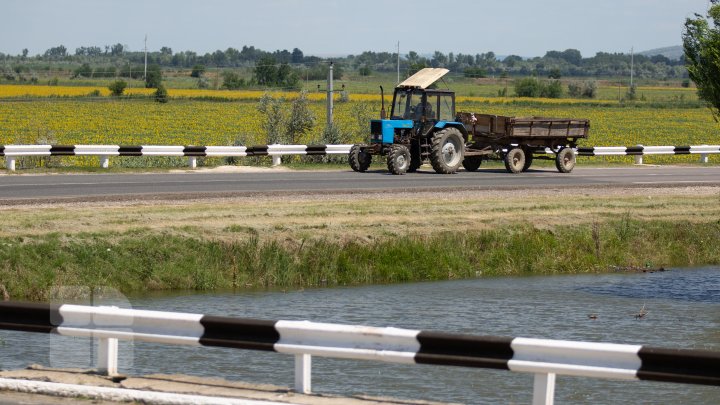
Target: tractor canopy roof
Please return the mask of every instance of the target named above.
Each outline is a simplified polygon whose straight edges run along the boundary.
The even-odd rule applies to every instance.
[[[416,73],[399,84],[396,88],[416,88],[425,89],[441,78],[450,71],[444,68],[425,68],[420,70]]]

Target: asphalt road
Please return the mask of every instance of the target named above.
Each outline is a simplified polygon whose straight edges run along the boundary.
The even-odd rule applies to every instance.
[[[720,185],[720,167],[635,166],[631,167],[592,168],[577,167],[571,174],[562,174],[550,169],[544,170],[533,170],[520,174],[510,174],[500,169],[482,169],[474,173],[462,172],[452,175],[439,175],[426,168],[419,172],[400,176],[391,175],[384,171],[357,173],[350,171],[287,171],[251,173],[224,173],[198,172],[138,174],[96,174],[0,175],[0,203],[42,200],[126,199],[175,197],[194,198],[206,196],[238,195],[264,193],[321,193],[377,191],[469,190],[476,189],[511,188],[606,187]]]

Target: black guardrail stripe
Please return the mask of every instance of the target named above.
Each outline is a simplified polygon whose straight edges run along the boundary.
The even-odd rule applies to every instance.
[[[222,317],[205,315],[201,318],[200,322],[204,328],[204,332],[199,341],[200,344],[206,346],[214,346],[257,350],[274,351],[274,344],[278,342],[280,338],[280,334],[275,328],[275,321]]]
[[[657,348],[643,346],[638,353],[642,363],[637,373],[638,378],[644,380],[698,384],[720,386],[720,353],[702,350],[672,349]]]
[[[676,146],[674,149],[674,153],[677,154],[690,154],[690,146]]]
[[[59,311],[60,306],[47,304],[16,302],[0,302],[0,329],[4,329],[28,332],[51,333],[56,327],[61,325],[63,321],[62,316]]]
[[[595,156],[594,147],[581,147],[577,148],[577,154],[580,156]]]
[[[415,363],[489,368],[509,370],[508,362],[514,355],[511,345],[513,338],[486,336],[459,335],[436,332],[421,331],[416,337],[420,344],[420,348],[415,357]]]
[[[132,145],[131,146],[125,145],[121,145],[118,150],[119,156],[142,156],[142,146],[138,146]]]
[[[183,155],[186,156],[195,156],[202,157],[207,156],[206,153],[206,147],[204,146],[185,146],[183,150]]]
[[[5,156],[4,149],[5,151],[5,147],[2,145],[0,145],[0,156]]]
[[[246,152],[248,156],[267,156],[268,154],[268,146],[266,145],[256,145],[258,146],[253,146],[247,147]]]
[[[643,155],[643,153],[644,147],[640,146],[635,146],[631,147],[627,147],[626,150],[626,155]]]
[[[306,150],[306,154],[309,155],[325,155],[328,153],[326,152],[327,146],[325,145],[307,145]]]
[[[74,156],[75,154],[75,146],[73,145],[51,145],[50,151],[50,155],[57,156]]]

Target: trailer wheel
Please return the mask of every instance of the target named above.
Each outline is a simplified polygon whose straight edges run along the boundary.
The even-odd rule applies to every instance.
[[[531,151],[526,151],[525,156],[525,162],[523,166],[522,171],[525,172],[529,169],[533,162],[533,156]]]
[[[409,173],[416,172],[422,165],[422,161],[420,149],[420,146],[418,142],[414,140],[411,143],[410,151],[411,157],[410,165],[408,169]]]
[[[507,152],[504,157],[504,161],[505,165],[507,171],[511,173],[518,173],[522,172],[525,165],[526,159],[524,151],[518,147],[514,147]]]
[[[466,171],[473,172],[475,171],[481,166],[482,160],[480,156],[468,156],[470,157],[465,157],[465,158],[462,163],[462,164]]]
[[[575,153],[573,149],[568,147],[564,147],[557,153],[555,161],[557,170],[562,173],[570,173],[573,169],[575,167],[576,161]]]
[[[411,163],[411,155],[409,150],[406,146],[402,145],[392,145],[389,152],[387,156],[387,165],[389,172],[395,175],[401,175],[406,173],[410,167]]]
[[[438,173],[443,174],[451,174],[456,172],[463,161],[465,144],[461,132],[455,128],[449,127],[435,133],[432,139],[430,155],[430,161],[434,170]]]
[[[357,172],[365,172],[369,167],[371,163],[372,159],[372,155],[362,150],[360,146],[356,144],[351,147],[348,158],[349,164],[352,169]]]

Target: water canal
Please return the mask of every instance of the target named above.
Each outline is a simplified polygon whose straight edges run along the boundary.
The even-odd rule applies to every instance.
[[[513,336],[654,345],[664,347],[720,350],[720,266],[695,269],[675,269],[663,272],[649,273],[492,278],[439,282],[290,291],[197,294],[189,293],[131,298],[129,302],[134,308],[189,312],[268,319],[281,319],[400,327],[488,335]],[[529,403],[532,395],[532,376],[499,371],[451,367],[413,366],[313,358],[313,390],[320,393],[361,394],[470,403]],[[181,373],[291,386],[293,379],[293,358],[285,355],[225,349],[133,343],[121,345],[121,371],[131,374],[152,373]],[[590,379],[558,376],[556,396],[557,403],[671,403],[720,404],[720,387]],[[0,369],[22,368],[32,363],[62,367],[89,367],[88,340],[26,333],[0,331]],[[644,305],[647,315],[640,320],[634,316]]]

